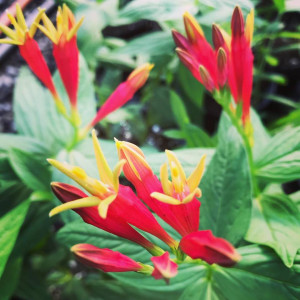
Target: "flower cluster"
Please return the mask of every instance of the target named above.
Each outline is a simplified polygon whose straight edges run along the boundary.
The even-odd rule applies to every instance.
[[[254,13],[252,9],[247,17],[245,26],[243,15],[240,8],[236,7],[233,13],[231,23],[231,37],[221,28],[215,24],[212,27],[212,37],[214,48],[208,43],[200,26],[194,18],[188,13],[184,13],[184,22],[187,38],[175,30],[173,32],[173,37],[177,47],[176,51],[183,64],[190,70],[194,77],[202,83],[209,92],[216,93],[228,86],[237,106],[241,105],[242,115],[242,120],[245,127],[249,121],[250,104],[252,88],[253,72],[253,56],[251,48],[251,42],[253,33],[254,19]]]
[[[223,266],[231,266],[241,259],[234,247],[224,239],[213,236],[212,232],[208,230],[199,231],[200,202],[197,198],[201,197],[201,191],[198,187],[204,170],[205,157],[201,158],[193,173],[187,178],[182,166],[173,152],[166,150],[171,177],[170,181],[168,177],[168,163],[162,165],[159,180],[147,162],[141,149],[135,145],[130,143],[116,140],[117,151],[120,159],[115,168],[111,170],[104,156],[95,132],[92,131],[93,143],[100,180],[88,176],[82,168],[50,159],[48,160],[52,165],[78,183],[86,192],[74,186],[62,183],[52,182],[52,191],[63,204],[55,208],[50,212],[50,216],[71,209],[80,215],[85,222],[108,232],[136,243],[143,247],[153,256],[151,259],[153,266],[134,261],[130,258],[120,253],[107,249],[101,249],[89,244],[82,244],[76,245],[71,249],[80,261],[106,272],[117,272],[134,271],[150,275],[157,279],[163,278],[167,281],[177,274],[178,263],[201,259],[209,264],[216,263]],[[164,242],[176,257],[175,259],[170,259],[170,254],[151,242],[138,232],[134,227],[149,233]],[[158,222],[151,211],[155,213],[163,220],[177,231],[183,238],[179,241],[174,239]],[[125,186],[119,183],[119,177],[122,170],[125,176],[135,186],[136,194],[129,186]]]
[[[80,118],[77,107],[77,99],[79,80],[79,52],[77,46],[77,39],[76,34],[83,21],[83,18],[76,22],[73,14],[66,4],[58,8],[56,20],[56,27],[50,20],[43,9],[40,9],[32,25],[28,29],[23,13],[18,3],[16,6],[16,19],[9,11],[7,15],[11,23],[15,30],[0,24],[0,30],[9,38],[0,39],[0,43],[6,43],[18,45],[20,53],[32,71],[50,92],[60,113],[61,113],[75,126],[80,126]],[[143,86],[148,78],[150,70],[154,67],[152,64],[146,63],[133,71],[129,76],[126,81],[120,84],[99,110],[95,117],[81,130],[84,135],[98,122],[110,113],[123,105],[132,98],[135,92]],[[33,38],[38,28],[53,42],[53,55],[58,70],[69,99],[71,113],[69,117],[66,108],[57,91],[50,72],[40,48],[38,44]]]

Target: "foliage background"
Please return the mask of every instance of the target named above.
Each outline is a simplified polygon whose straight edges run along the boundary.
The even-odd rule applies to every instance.
[[[141,280],[136,274],[110,276],[84,267],[76,262],[70,254],[68,247],[83,240],[101,246],[102,239],[106,241],[105,247],[112,247],[136,259],[150,259],[139,248],[80,222],[73,212],[49,220],[48,213],[55,202],[49,188],[50,180],[67,182],[66,178],[50,169],[44,159],[57,156],[59,160],[70,160],[75,164],[82,165],[91,175],[95,174],[91,141],[87,140],[69,153],[64,150],[71,129],[56,113],[52,100],[26,67],[19,68],[23,63],[15,47],[6,50],[0,45],[0,58],[0,123],[2,132],[11,133],[18,132],[21,136],[10,134],[0,134],[0,233],[1,239],[0,262],[0,288],[3,299],[115,299],[119,297],[131,299],[167,299],[239,299],[248,295],[249,299],[285,299],[287,294],[292,300],[299,295],[299,270],[300,256],[296,253],[299,247],[300,216],[299,211],[299,132],[300,108],[299,71],[300,67],[299,48],[299,12],[296,1],[244,1],[133,0],[79,1],[66,1],[78,16],[85,15],[86,20],[78,34],[79,46],[82,55],[79,100],[84,119],[88,120],[113,90],[135,66],[147,61],[156,63],[147,85],[125,107],[112,114],[97,126],[102,143],[112,165],[117,159],[111,139],[115,136],[141,145],[156,173],[164,157],[156,151],[166,149],[186,148],[177,152],[188,174],[202,153],[208,153],[208,162],[217,151],[212,163],[215,171],[207,173],[202,187],[204,198],[216,197],[210,187],[218,179],[220,191],[232,184],[234,195],[222,193],[214,203],[224,207],[223,215],[215,216],[213,206],[203,206],[201,223],[204,229],[214,224],[214,232],[238,245],[243,257],[242,263],[233,269],[215,268],[212,281],[207,268],[200,266],[184,267],[169,287],[152,279]],[[212,20],[228,29],[232,10],[237,3],[246,14],[252,6],[256,8],[255,32],[253,46],[255,58],[254,87],[252,103],[267,129],[257,119],[256,144],[254,154],[261,185],[267,188],[260,203],[268,213],[254,220],[244,240],[240,240],[247,228],[247,215],[240,215],[238,222],[239,232],[229,230],[236,215],[223,204],[234,198],[244,198],[242,193],[250,189],[245,154],[237,137],[233,144],[229,142],[234,133],[225,116],[220,119],[221,110],[198,83],[180,63],[174,52],[174,45],[170,32],[173,27],[183,32],[182,13],[187,10],[197,17],[208,37]],[[49,5],[49,11],[53,18],[57,3],[50,1],[34,1],[26,8],[27,15],[38,6]],[[285,237],[265,235],[269,230],[281,225],[290,228]],[[53,62],[47,41],[40,34],[38,38],[53,71]],[[233,161],[237,156],[241,159],[225,170],[223,161]],[[249,214],[251,198],[243,202]],[[1,1],[1,10],[9,5],[8,1]],[[238,173],[242,183],[231,180]],[[269,246],[248,245],[248,241]],[[59,76],[54,74],[55,80],[60,85]],[[254,211],[259,215],[260,211],[254,204]],[[266,218],[271,226],[265,228]],[[260,234],[256,228],[264,228]],[[253,111],[253,118],[259,118]],[[276,209],[283,206],[284,210]]]

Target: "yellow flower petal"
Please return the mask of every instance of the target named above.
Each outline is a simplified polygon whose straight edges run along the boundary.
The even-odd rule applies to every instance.
[[[197,166],[193,172],[189,177],[187,180],[187,183],[189,187],[190,192],[191,191],[195,190],[198,186],[200,182],[203,175],[205,165],[206,155],[203,155],[200,160],[200,161]]]
[[[168,168],[167,163],[166,163],[162,165],[160,169],[160,178],[162,185],[163,190],[165,194],[170,195],[172,194],[172,185],[168,178]]]
[[[110,204],[116,199],[117,195],[115,194],[114,194],[101,201],[99,205],[98,206],[98,211],[101,218],[105,219],[107,216],[107,212]]]
[[[50,211],[49,216],[51,217],[57,214],[68,210],[80,208],[97,206],[101,200],[97,197],[91,196],[93,197],[87,197],[72,201],[68,202],[54,208]]]
[[[253,35],[254,27],[254,9],[251,9],[251,10],[246,19],[246,23],[245,34],[247,40],[251,45]]]
[[[97,163],[99,174],[101,181],[111,186],[115,185],[114,184],[113,172],[111,170],[105,158],[99,142],[96,135],[96,131],[94,129],[92,132],[93,143],[95,155]]]
[[[167,195],[157,192],[153,192],[152,194],[151,192],[151,197],[155,198],[156,199],[161,202],[174,205],[179,205],[183,203],[179,200]]]

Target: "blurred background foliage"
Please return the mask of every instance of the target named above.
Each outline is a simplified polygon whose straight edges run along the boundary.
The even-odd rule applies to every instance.
[[[300,55],[300,14],[299,1],[272,0],[262,1],[238,0],[177,0],[100,0],[96,1],[76,0],[63,1],[70,6],[77,17],[85,16],[85,21],[78,33],[79,49],[87,62],[96,93],[97,105],[101,105],[120,82],[125,79],[133,68],[145,62],[151,62],[155,64],[147,84],[127,105],[113,113],[97,126],[100,136],[105,139],[120,138],[145,146],[145,152],[150,153],[167,148],[190,148],[194,147],[209,148],[215,147],[217,142],[216,131],[221,109],[210,97],[177,58],[171,32],[173,28],[183,33],[183,25],[182,14],[187,11],[194,15],[202,26],[207,37],[210,41],[212,21],[221,25],[228,31],[233,7],[240,4],[245,14],[255,6],[255,30],[253,44],[253,51],[255,56],[254,87],[252,98],[252,104],[269,130],[275,133],[283,128],[300,125]],[[49,189],[43,189],[43,183],[49,182],[51,174],[47,165],[35,175],[36,181],[23,183],[18,177],[27,178],[22,172],[27,168],[18,168],[19,164],[11,165],[7,161],[14,162],[21,158],[34,171],[38,160],[45,161],[46,151],[32,139],[26,137],[21,141],[23,153],[9,149],[9,143],[14,145],[18,142],[12,135],[0,144],[1,185],[0,192],[1,212],[0,227],[2,222],[15,229],[14,237],[16,244],[6,246],[13,248],[0,281],[0,288],[3,299],[52,299],[116,299],[120,297],[127,299],[153,299],[153,293],[142,291],[115,280],[111,277],[85,268],[73,260],[68,249],[59,243],[60,239],[53,234],[64,225],[60,217],[48,219],[48,213],[53,204],[47,200],[52,199]],[[33,1],[31,6],[35,8],[48,1]],[[31,192],[29,186],[41,185],[40,191]],[[36,161],[26,157],[27,152],[34,153]],[[107,153],[111,153],[112,145],[107,142]],[[294,182],[292,186],[284,186],[296,190],[298,185]],[[13,125],[3,131],[14,132]],[[19,209],[28,212],[20,217]],[[7,1],[3,1],[2,7],[8,6]],[[172,300],[180,295],[174,292]],[[2,62],[1,73],[6,69]],[[156,293],[155,298],[165,297]],[[295,195],[295,201],[299,201],[299,195]],[[61,242],[65,245],[65,238],[61,238]],[[53,5],[63,4],[62,0]],[[24,200],[29,197],[31,204]],[[44,178],[38,178],[43,173]]]

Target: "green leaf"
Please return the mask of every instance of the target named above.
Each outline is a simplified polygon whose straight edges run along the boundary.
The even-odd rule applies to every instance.
[[[175,92],[171,90],[170,93],[170,97],[171,107],[176,121],[178,125],[181,129],[184,128],[185,125],[190,123],[190,120],[186,110],[183,102],[176,92]]]
[[[273,0],[273,2],[279,13],[283,13],[285,10],[285,0]]]
[[[22,183],[19,181],[3,181],[0,185],[0,218],[3,216],[30,196],[31,191]]]
[[[16,207],[0,218],[0,234],[1,238],[0,251],[0,277],[1,277],[8,259],[13,248],[19,232],[20,228],[23,223],[25,217],[29,206],[29,200],[23,202]]]
[[[200,228],[205,229],[211,229],[216,236],[225,238],[236,245],[245,235],[249,224],[251,213],[251,198],[252,194],[250,173],[248,164],[247,155],[241,139],[239,135],[233,126],[227,128],[228,123],[224,121],[225,116],[224,114],[220,122],[218,135],[219,139],[219,143],[216,152],[209,165],[200,185],[203,195],[201,199],[201,215]]]
[[[22,256],[27,253],[35,247],[46,235],[50,234],[51,230],[51,220],[49,217],[49,211],[53,208],[53,204],[46,202],[36,202],[31,204],[29,209],[25,220],[22,226],[13,251],[11,255],[14,257]]]
[[[1,180],[6,181],[14,181],[18,180],[18,178],[15,173],[10,164],[9,161],[7,153],[1,153],[0,151],[0,182]]]
[[[36,156],[42,157],[46,157],[50,155],[50,153],[44,145],[38,140],[34,138],[27,136],[18,135],[14,134],[0,134],[0,151],[2,152],[6,152],[11,148],[23,150],[23,151],[34,154]]]
[[[132,56],[136,55],[140,55],[142,53],[145,55],[150,56],[168,54],[172,53],[174,47],[174,43],[170,32],[158,31],[159,32],[148,33],[141,36],[133,39],[124,46],[112,51],[113,56],[116,54],[121,55],[128,54]]]
[[[31,268],[27,266],[25,266],[22,270],[19,282],[19,284],[15,292],[16,295],[22,299],[39,300],[43,299],[44,300],[49,300],[54,298],[49,296],[43,273],[42,275],[33,268]]]
[[[107,0],[105,1],[101,1],[102,3],[93,2],[89,1],[84,3],[80,3],[76,10],[76,19],[85,18],[85,20],[79,30],[77,35],[78,45],[87,62],[94,67],[96,67],[96,63],[97,53],[102,43],[103,38],[102,34],[102,30],[109,24],[110,20],[114,18],[117,12],[118,0]]]
[[[263,124],[259,116],[254,109],[251,109],[251,121],[253,129],[254,142],[253,153],[254,158],[258,157],[263,150],[269,143],[271,138]]]
[[[0,281],[1,299],[4,300],[9,300],[13,294],[17,285],[19,280],[22,263],[22,259],[18,258],[20,259],[9,260],[7,264],[4,272]]]
[[[19,133],[35,138],[41,142],[51,153],[55,154],[60,149],[70,143],[73,137],[73,128],[58,112],[50,93],[44,88],[27,68],[22,68],[16,83],[14,94],[14,108],[16,127]],[[87,124],[95,114],[95,103],[93,87],[88,69],[82,57],[80,58],[80,75],[78,97],[78,107],[83,125]],[[69,101],[57,71],[53,79],[60,95],[67,107],[69,107]]]
[[[178,77],[180,86],[182,87],[184,92],[187,96],[199,109],[200,111],[203,107],[203,103],[204,95],[205,88],[200,84],[198,80],[195,79],[187,68],[182,64],[179,65],[178,73]]]
[[[198,280],[186,288],[179,300],[226,300],[255,299],[274,299],[278,300],[293,299],[298,299],[300,295],[300,284],[299,275],[296,271],[287,269],[273,253],[266,248],[255,245],[239,248],[238,251],[242,256],[242,260],[235,266],[231,268],[223,268],[217,265],[213,265],[207,268],[207,276]]]
[[[183,0],[176,2],[169,0],[154,0],[150,2],[147,0],[135,0],[129,2],[124,8],[120,10],[119,16],[122,21],[133,22],[142,19],[148,19],[156,21],[165,21],[177,19],[181,19],[184,11],[195,11],[195,6],[192,2],[187,0]],[[124,21],[122,19],[126,19]]]
[[[162,128],[174,127],[175,121],[173,116],[172,111],[170,100],[170,95],[171,97],[170,90],[166,87],[160,86],[147,91],[149,92],[143,97],[143,101],[147,103],[148,110],[147,111],[147,121],[150,126],[157,124]]]
[[[245,238],[250,242],[257,243],[268,246],[274,249],[288,268],[292,266],[298,249],[300,249],[300,213],[295,204],[284,194],[271,195],[267,194],[262,194],[259,198],[254,200],[252,215],[252,218],[249,230]]]
[[[256,170],[256,175],[261,179],[270,181],[275,182],[284,183],[290,181],[296,180],[300,178],[300,151],[295,151],[274,161],[273,162],[262,167]]]
[[[289,128],[284,130],[273,136],[269,143],[264,146],[260,152],[258,157],[255,160],[256,168],[258,169],[279,159],[295,151],[300,150],[300,126],[295,128]]]
[[[47,161],[45,160],[42,161],[31,154],[18,149],[11,149],[9,152],[9,159],[13,169],[19,177],[27,186],[33,190],[49,190],[49,185],[51,176],[48,165]]]

